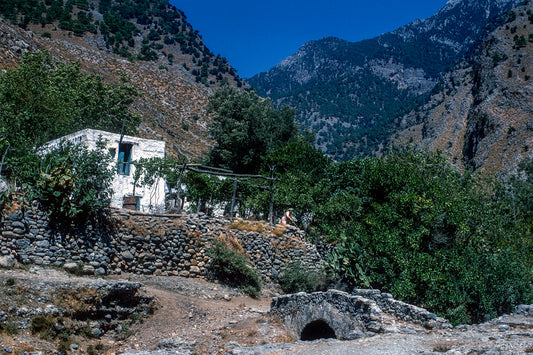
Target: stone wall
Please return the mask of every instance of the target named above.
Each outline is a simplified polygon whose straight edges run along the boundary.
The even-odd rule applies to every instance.
[[[3,218],[0,239],[0,254],[3,259],[13,259],[23,264],[49,265],[89,274],[115,274],[124,272],[142,274],[177,275],[188,277],[204,277],[208,275],[209,258],[206,251],[215,239],[222,240],[245,253],[251,262],[261,274],[264,280],[276,279],[280,272],[290,263],[299,262],[312,268],[321,268],[322,260],[313,244],[306,242],[304,232],[289,226],[283,234],[279,233],[279,228],[275,231],[264,223],[251,226],[262,231],[239,230],[245,223],[236,223],[224,218],[212,218],[202,214],[153,215],[120,209],[113,209],[111,216],[112,223],[98,226],[88,226],[82,230],[70,231],[54,231],[49,228],[48,219],[45,213],[35,208],[24,212],[19,211],[6,214]]]
[[[416,333],[428,330],[442,330],[451,329],[451,323],[422,308],[393,299],[392,295],[375,290],[368,290],[356,289],[351,293],[335,290],[330,290],[326,292],[302,293],[283,295],[272,299],[270,314],[278,317],[285,327],[293,336],[302,340],[312,340],[322,338],[333,338],[349,340],[386,333]],[[327,328],[331,331],[323,331]]]

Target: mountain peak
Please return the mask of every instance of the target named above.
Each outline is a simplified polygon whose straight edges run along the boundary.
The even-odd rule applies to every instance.
[[[262,95],[269,95],[277,105],[287,104],[295,108],[298,120],[303,127],[317,132],[317,147],[338,160],[379,153],[387,143],[400,117],[420,105],[445,72],[460,62],[487,33],[487,26],[495,18],[518,4],[522,0],[451,0],[443,8],[428,19],[415,21],[396,30],[371,39],[358,42],[351,42],[329,37],[307,43],[295,54],[287,58],[270,70],[250,78],[247,82]]]

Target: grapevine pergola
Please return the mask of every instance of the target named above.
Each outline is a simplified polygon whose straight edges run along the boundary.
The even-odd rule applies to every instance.
[[[180,200],[181,188],[181,180],[184,172],[189,171],[204,174],[228,177],[234,182],[233,189],[232,201],[230,209],[231,218],[233,218],[234,209],[236,198],[237,187],[239,182],[248,180],[249,179],[261,179],[269,182],[270,198],[270,202],[268,219],[272,224],[273,220],[273,211],[274,189],[274,182],[279,180],[278,178],[274,178],[274,173],[275,165],[269,165],[270,171],[270,177],[261,175],[245,174],[237,174],[230,170],[206,166],[201,164],[183,164],[177,166],[179,173],[177,187],[178,190],[177,195],[177,199]]]

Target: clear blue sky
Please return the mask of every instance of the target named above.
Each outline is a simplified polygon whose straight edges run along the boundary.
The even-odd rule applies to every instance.
[[[306,42],[330,36],[334,36],[350,41],[356,41],[372,38],[393,30],[415,20],[428,18],[444,6],[448,0],[380,0],[331,0],[327,1],[309,0],[230,0],[226,1],[222,0],[170,0],[171,4],[184,12],[188,21],[201,35],[206,45],[215,55],[219,54],[227,59],[241,77],[247,78],[270,69],[285,58],[295,53]]]

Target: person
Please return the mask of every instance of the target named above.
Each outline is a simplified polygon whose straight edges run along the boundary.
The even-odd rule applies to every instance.
[[[289,219],[293,224],[294,222],[294,221],[291,216],[293,209],[291,208],[289,208],[284,214],[282,218],[282,224],[284,225],[288,224]]]

